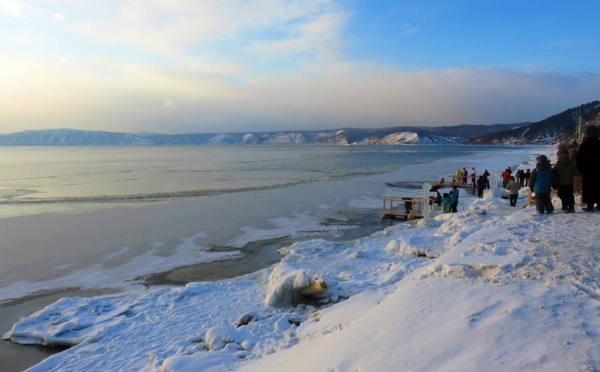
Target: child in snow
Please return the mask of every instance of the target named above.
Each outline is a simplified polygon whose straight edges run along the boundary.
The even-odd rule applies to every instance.
[[[448,193],[444,193],[442,196],[441,200],[443,205],[444,205],[444,213],[450,213],[451,211],[451,206],[452,202],[450,197]]]
[[[545,155],[541,155],[536,158],[536,168],[531,173],[529,183],[531,188],[535,194],[535,202],[537,211],[541,214],[548,213],[552,213],[554,209],[551,201],[550,194],[552,187],[553,189],[552,180],[552,169],[550,163]]]
[[[554,166],[552,172],[553,184],[557,186],[558,191],[558,195],[562,203],[562,210],[567,213],[571,213],[575,211],[574,207],[575,203],[574,196],[574,177],[580,174],[576,166],[571,162],[568,151],[564,150],[560,150],[557,154],[558,159],[556,164]]]

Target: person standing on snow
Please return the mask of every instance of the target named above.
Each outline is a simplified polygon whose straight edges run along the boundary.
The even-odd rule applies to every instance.
[[[527,176],[526,176],[525,172],[521,169],[518,172],[518,176],[521,186],[525,186],[525,180]]]
[[[596,126],[591,125],[586,128],[586,139],[580,145],[576,157],[576,165],[582,176],[582,202],[587,204],[586,211],[593,212],[595,203],[600,209],[600,141],[599,137],[600,131]]]
[[[514,176],[510,176],[508,186],[507,184],[506,189],[509,193],[510,206],[512,207],[516,207],[516,205],[518,197],[518,193],[521,187],[519,183],[515,181],[515,180]]]
[[[490,174],[487,169],[486,169],[482,175],[485,182],[486,188],[486,189],[490,189],[490,185],[489,178]]]
[[[455,174],[455,184],[462,184],[462,180],[463,174],[461,170],[459,169],[458,169]]]
[[[510,175],[510,173],[507,168],[502,174],[503,184],[503,188],[506,188]]]
[[[558,191],[558,195],[562,203],[562,210],[567,213],[571,213],[575,211],[574,207],[575,203],[574,194],[574,177],[579,176],[579,172],[576,166],[571,161],[569,158],[569,154],[567,150],[560,150],[557,154],[558,159],[556,164],[554,165],[552,173],[553,180],[553,184],[557,186]]]
[[[477,184],[478,198],[483,198],[483,193],[486,188],[486,180],[484,180],[482,175],[481,174],[477,180]]]
[[[529,182],[531,188],[535,194],[535,203],[537,211],[541,214],[548,213],[552,213],[554,209],[551,201],[550,194],[552,187],[552,169],[550,163],[545,155],[541,155],[536,158],[536,168],[531,172],[531,176]]]
[[[449,193],[449,196],[451,200],[451,213],[456,213],[457,211],[457,207],[459,196],[459,191],[456,185],[454,185],[453,187],[452,185],[452,189]]]

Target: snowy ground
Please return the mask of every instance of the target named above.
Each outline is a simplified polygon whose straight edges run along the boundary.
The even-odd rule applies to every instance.
[[[519,208],[511,208],[499,192],[487,191],[483,200],[462,193],[457,214],[442,214],[430,219],[395,225],[373,235],[346,244],[319,239],[295,244],[284,249],[285,257],[273,267],[228,281],[193,283],[181,288],[161,288],[143,292],[88,298],[65,298],[16,324],[5,337],[21,343],[49,343],[75,346],[40,363],[31,371],[89,371],[128,370],[161,371],[286,370],[291,371],[492,370],[600,370],[600,301],[597,229],[600,213],[537,215],[532,207],[522,208],[525,199],[519,199]],[[319,303],[303,303],[298,290],[319,279],[329,286]],[[554,205],[560,210],[558,198]]]

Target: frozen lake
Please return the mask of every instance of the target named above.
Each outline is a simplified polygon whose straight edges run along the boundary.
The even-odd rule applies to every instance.
[[[513,148],[452,146],[362,147],[291,147],[78,147],[74,148],[14,147],[0,148],[0,157],[4,171],[0,176],[0,233],[3,237],[0,248],[0,301],[58,288],[121,288],[141,285],[139,278],[179,267],[227,259],[236,259],[242,264],[248,252],[243,249],[247,244],[285,238],[287,242],[317,237],[332,239],[355,238],[381,228],[381,197],[411,193],[418,196],[419,189],[402,189],[391,185],[403,182],[432,182],[461,168],[474,166],[481,171],[486,167],[486,157],[519,151]]]

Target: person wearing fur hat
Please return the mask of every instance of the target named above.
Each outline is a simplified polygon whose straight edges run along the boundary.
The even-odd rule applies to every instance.
[[[599,137],[600,131],[598,127],[591,125],[586,128],[586,139],[580,145],[576,157],[576,165],[582,176],[582,202],[586,204],[585,211],[593,212],[595,203],[600,209],[600,141]]]
[[[574,189],[573,185],[575,176],[579,176],[579,172],[576,166],[570,160],[568,151],[564,150],[560,150],[557,154],[557,162],[554,166],[552,172],[553,184],[557,186],[558,195],[562,203],[562,210],[567,213],[571,213],[575,211]]]
[[[531,173],[529,183],[531,188],[535,194],[535,203],[537,211],[541,214],[548,213],[552,213],[554,209],[551,201],[550,194],[552,187],[553,189],[552,180],[552,169],[550,163],[545,155],[541,155],[536,158],[536,168]]]

